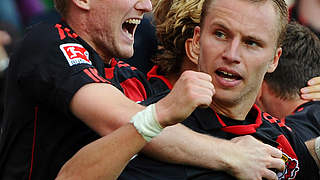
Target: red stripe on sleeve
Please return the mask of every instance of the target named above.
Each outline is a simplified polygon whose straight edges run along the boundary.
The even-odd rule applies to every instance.
[[[93,68],[89,68],[89,69],[94,76],[98,79],[103,82],[107,82],[110,83],[110,82],[98,75],[98,74],[97,70]]]
[[[90,73],[88,69],[84,69],[83,71],[93,80],[96,82],[100,82],[91,72]]]
[[[61,27],[63,27],[59,24],[57,24],[54,26],[58,29],[59,35],[61,40],[63,40],[66,36],[62,28],[61,30]]]

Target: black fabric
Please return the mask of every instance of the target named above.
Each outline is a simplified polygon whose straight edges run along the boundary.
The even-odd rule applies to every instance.
[[[189,118],[182,122],[184,125],[197,132],[226,139],[231,139],[238,136],[247,135],[252,135],[263,142],[278,148],[284,152],[283,158],[286,163],[286,168],[285,173],[278,172],[279,179],[289,179],[295,177],[295,179],[306,180],[304,179],[316,180],[320,179],[317,166],[315,162],[309,153],[303,141],[294,133],[281,121],[273,117],[266,113],[262,113],[259,108],[255,105],[249,113],[244,121],[235,120],[217,113],[210,108],[198,108],[193,112]],[[219,180],[236,179],[226,173],[197,167],[182,165],[171,164],[155,160],[142,154],[140,154],[130,162],[118,179],[121,180],[147,180],[151,179],[160,180],[210,180],[215,179]],[[155,95],[144,103],[147,105],[156,102],[167,94],[169,90],[164,88],[162,93]],[[161,79],[154,78],[152,84],[161,84]],[[152,86],[155,87],[166,87],[164,86]],[[158,89],[157,92],[162,90]]]
[[[109,83],[121,90],[128,89],[121,86],[121,82],[125,81],[125,77],[131,78],[129,71],[134,68],[122,64],[120,68],[115,68],[114,76],[111,79],[107,79],[105,73],[107,68],[113,68],[109,65],[105,65],[99,55],[67,25],[63,22],[56,24],[47,24],[43,23],[36,25],[29,31],[19,47],[11,59],[8,71],[8,75],[5,101],[4,120],[2,125],[0,140],[0,179],[10,180],[25,179],[35,179],[39,180],[50,179],[54,179],[62,165],[70,158],[81,148],[85,145],[99,138],[98,134],[92,130],[70,112],[69,107],[70,102],[74,94],[83,86],[90,83]],[[148,94],[152,90],[145,90]],[[136,78],[136,73],[132,71],[134,75]]]
[[[286,117],[285,120],[286,125],[290,127],[303,141],[307,141],[317,137],[320,136],[320,102],[318,101],[313,101],[315,102],[310,102],[303,104],[297,108],[293,114]]]
[[[283,159],[286,159],[286,174],[279,173],[279,179],[287,179],[292,178],[304,180],[306,179],[315,180],[320,178],[318,174],[318,169],[315,163],[303,142],[287,129],[287,127],[277,123],[279,122],[266,113],[261,113],[255,106],[245,120],[251,122],[250,124],[240,122],[236,125],[234,120],[233,125],[227,125],[230,118],[219,115],[210,108],[204,109],[199,108],[194,111],[190,117],[183,122],[184,125],[198,132],[221,138],[228,139],[247,134],[251,134],[258,139],[264,142],[280,149],[285,153]],[[149,179],[164,180],[185,180],[190,179],[199,180],[224,179],[235,179],[224,172],[219,172],[201,168],[189,166],[164,163],[140,154],[133,160],[129,164],[125,169],[119,178],[119,180],[133,179],[145,180]]]

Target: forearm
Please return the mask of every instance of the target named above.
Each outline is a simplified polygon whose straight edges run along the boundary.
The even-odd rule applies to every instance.
[[[309,151],[309,152],[314,159],[318,167],[319,169],[320,167],[320,161],[319,157],[317,157],[316,149],[315,146],[316,148],[315,143],[316,139],[311,139],[313,140],[310,140],[306,142],[305,143]]]
[[[220,170],[227,169],[229,166],[227,156],[227,151],[232,151],[232,149],[226,147],[232,147],[231,142],[221,139],[216,138],[195,132],[184,126],[178,123],[177,125],[170,127],[165,128],[160,135],[153,139],[148,145],[144,147],[143,152],[152,157],[159,160],[168,162],[170,163],[185,164],[207,168],[211,169]]]
[[[207,135],[201,134],[194,132],[180,124],[164,129],[161,134],[152,140],[151,143],[147,144],[143,150],[147,154],[161,161],[165,161],[171,163],[175,163],[191,165],[215,170],[220,171],[224,171],[238,179],[254,179],[259,178],[274,179],[277,177],[275,172],[269,169],[277,169],[280,171],[284,169],[284,162],[280,159],[282,155],[281,151],[271,146],[262,143],[251,136],[245,136],[239,137],[230,141],[212,137]]]
[[[60,171],[56,180],[71,180],[75,179],[79,180],[84,179],[84,180],[89,179],[95,180],[106,179],[115,179],[118,177],[125,166],[127,164],[134,154],[141,150],[146,143],[146,142],[131,123],[122,127],[110,134],[88,145],[83,148],[76,154],[64,165]]]

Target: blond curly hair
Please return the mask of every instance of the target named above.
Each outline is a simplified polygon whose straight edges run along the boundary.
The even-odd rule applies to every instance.
[[[157,1],[153,1],[154,7],[154,12],[153,10],[156,26],[156,32],[159,42],[160,46],[159,53],[153,61],[159,66],[160,74],[164,74],[179,73],[182,65],[183,59],[186,55],[185,48],[185,42],[188,38],[192,38],[194,29],[195,26],[199,25],[202,6],[204,0],[159,0]]]

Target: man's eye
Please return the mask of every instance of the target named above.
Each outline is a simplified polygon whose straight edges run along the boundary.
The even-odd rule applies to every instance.
[[[254,47],[258,46],[260,45],[256,42],[252,40],[249,40],[245,41],[245,43],[246,45]]]
[[[226,39],[226,35],[222,32],[220,31],[216,31],[215,34],[216,37],[222,39]]]

